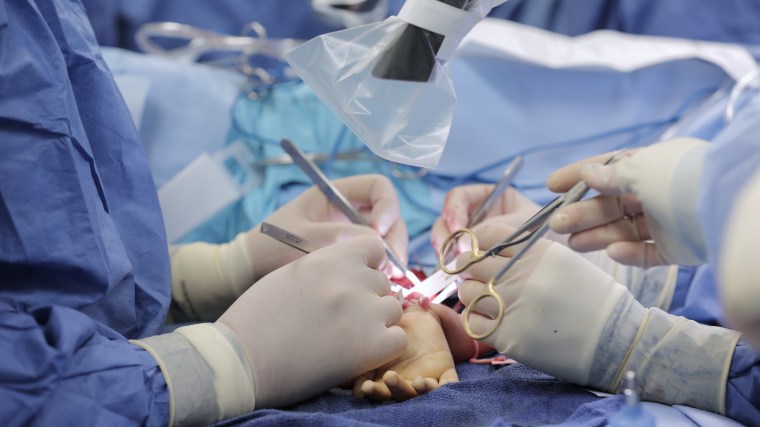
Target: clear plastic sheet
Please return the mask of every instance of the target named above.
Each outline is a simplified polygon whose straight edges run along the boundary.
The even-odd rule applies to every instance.
[[[314,91],[375,154],[388,160],[433,169],[441,156],[450,131],[456,98],[451,77],[438,50],[450,53],[473,26],[486,15],[492,6],[505,0],[483,0],[475,2],[464,0],[414,0],[411,8],[400,11],[404,19],[393,16],[381,22],[362,26],[317,37],[288,53],[286,58],[296,72]]]

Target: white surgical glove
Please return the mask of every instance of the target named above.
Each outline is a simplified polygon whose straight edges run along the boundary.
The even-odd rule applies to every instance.
[[[309,398],[399,357],[406,347],[406,335],[398,325],[402,315],[401,303],[390,294],[390,282],[380,269],[386,261],[384,248],[379,238],[364,236],[341,242],[308,255],[268,275],[247,291],[213,324],[205,323],[179,328],[173,333],[132,341],[151,353],[158,362],[170,390],[171,425],[190,425],[207,424],[249,412],[256,408],[281,407]]]
[[[683,404],[724,414],[725,387],[729,366],[739,334],[723,328],[702,325],[684,318],[671,315],[656,308],[645,308],[635,300],[626,288],[578,254],[556,242],[541,240],[519,260],[495,289],[505,303],[504,316],[497,329],[483,341],[522,363],[568,381],[613,393],[617,392],[624,373],[632,369],[641,380],[642,399],[669,404]],[[506,249],[502,255],[487,259],[471,267],[462,274],[466,279],[460,287],[460,299],[468,305],[495,274],[520,247]],[[495,301],[485,299],[477,304],[471,323],[474,333],[484,333],[494,325],[497,307]],[[479,228],[476,233],[482,249],[487,249],[514,230],[509,226],[495,224]]]
[[[258,226],[246,232],[240,233],[231,243],[218,245],[199,242],[170,248],[172,276],[172,292],[175,321],[186,317],[193,320],[214,320],[255,282],[274,270],[302,256],[302,252],[261,233]],[[397,195],[390,181],[382,175],[362,175],[332,181],[334,185],[366,218],[373,228],[353,224],[314,186],[272,214],[266,221],[303,237],[323,247],[357,235],[380,235],[404,262],[407,255],[408,235],[405,224],[400,215]],[[388,264],[385,268],[388,273],[392,273],[392,265]]]
[[[488,195],[494,186],[489,184],[471,184],[453,188],[447,193],[443,206],[441,215],[436,219],[431,230],[431,243],[437,250],[447,237],[454,232],[465,227],[473,213]],[[517,227],[534,215],[541,207],[525,196],[516,189],[509,187],[502,194],[483,219],[482,223],[499,222]],[[563,240],[567,239],[550,231],[546,238]]]
[[[760,171],[745,186],[733,208],[724,239],[724,249],[718,260],[719,289],[727,316],[734,326],[745,333],[748,339],[756,348],[760,348],[760,266],[757,255],[757,243],[760,238],[760,222],[757,217],[760,210]]]
[[[583,253],[584,257],[612,276],[620,283],[626,286],[638,301],[646,307],[657,307],[667,311],[671,305],[677,281],[678,266],[662,266],[646,269],[622,264],[611,258],[605,250]],[[466,225],[471,215],[488,195],[494,185],[480,184],[458,186],[448,192],[444,204],[442,214],[434,223],[431,233],[431,242],[436,249],[440,248],[441,244],[450,234]],[[517,228],[539,211],[541,207],[514,188],[508,188],[501,196],[488,213],[482,224],[501,223]],[[567,236],[558,234],[550,230],[544,237],[568,246]],[[470,250],[468,241],[462,243],[459,249],[464,251]]]
[[[707,142],[691,138],[681,138],[653,145],[634,152],[611,165],[601,165],[611,154],[604,155],[560,169],[550,176],[547,185],[553,191],[564,192],[582,178],[591,188],[600,192],[600,196],[573,204],[554,215],[550,222],[551,229],[559,233],[572,233],[568,245],[581,252],[607,248],[611,257],[625,264],[647,266],[668,264],[697,265],[706,262],[706,246],[696,214],[700,178]]]

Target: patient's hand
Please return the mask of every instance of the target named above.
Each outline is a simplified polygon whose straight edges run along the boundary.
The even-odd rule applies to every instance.
[[[354,380],[353,394],[358,397],[365,397],[377,400],[394,400],[403,401],[431,391],[445,384],[458,381],[453,358],[441,325],[441,319],[434,311],[422,307],[418,301],[412,300],[405,310],[399,325],[406,331],[408,344],[405,354],[399,358],[375,370],[362,375]]]

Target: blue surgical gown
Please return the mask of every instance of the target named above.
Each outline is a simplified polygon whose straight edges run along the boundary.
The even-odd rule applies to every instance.
[[[321,34],[341,29],[321,21],[314,12],[309,0],[113,0],[83,0],[101,45],[139,50],[135,42],[135,33],[144,23],[166,21],[177,22],[231,35],[238,35],[251,22],[258,22],[266,28],[267,36],[271,38],[291,38],[308,39]]]
[[[702,323],[729,327],[720,303],[714,270],[716,258],[722,247],[722,239],[730,213],[742,188],[760,165],[760,92],[749,91],[740,100],[734,119],[712,138],[704,165],[700,197],[697,211],[703,230],[708,250],[709,263],[697,268],[681,268],[674,300],[670,311]],[[740,342],[736,349],[730,370],[726,393],[726,406],[728,415],[749,425],[757,425],[760,421],[760,355],[747,344]]]
[[[168,395],[166,383],[154,359],[126,340],[159,333],[170,301],[170,273],[163,225],[152,179],[143,150],[128,111],[100,54],[84,10],[78,0],[0,0],[0,417],[5,425],[121,425],[132,424],[165,425],[168,419]]]
[[[491,16],[508,19],[567,35],[578,35],[599,29],[610,29],[635,34],[684,38],[755,45],[760,44],[760,27],[756,24],[760,18],[760,3],[750,0],[510,0],[492,11]]]

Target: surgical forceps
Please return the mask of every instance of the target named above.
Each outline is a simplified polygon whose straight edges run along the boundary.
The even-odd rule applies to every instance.
[[[495,256],[508,247],[523,244],[517,253],[486,283],[486,287],[467,305],[463,313],[465,331],[471,337],[477,340],[482,339],[492,334],[498,327],[503,319],[504,311],[504,302],[495,289],[506,274],[548,230],[548,220],[554,212],[583,198],[589,190],[588,185],[581,180],[566,193],[556,198],[544,207],[505,239],[486,251],[480,251],[476,236],[470,229],[465,228],[456,231],[445,240],[438,254],[440,266],[443,271],[450,274],[457,274],[488,257]],[[493,327],[481,334],[475,334],[471,327],[472,309],[478,302],[487,298],[492,298],[497,302],[498,310]],[[444,264],[444,257],[449,247],[463,235],[467,235],[472,241],[472,251],[464,264],[459,267],[449,268]],[[610,164],[622,157],[625,151],[618,152],[609,158],[604,164]]]
[[[369,222],[362,216],[317,167],[313,162],[308,159],[305,155],[294,143],[287,139],[282,139],[281,144],[282,148],[291,156],[295,164],[301,168],[334,206],[340,210],[352,223],[366,226],[371,228]],[[405,277],[415,286],[420,285],[420,281],[414,273],[410,271],[393,251],[383,239],[383,244],[388,258],[391,263],[404,273]]]
[[[310,241],[287,230],[266,222],[261,222],[260,231],[264,234],[292,247],[301,251],[306,254],[313,252],[321,248],[320,246]],[[411,292],[396,284],[392,284],[391,289],[399,300],[403,302],[404,297]]]
[[[523,164],[523,157],[518,155],[506,167],[492,189],[471,215],[466,224],[464,229],[470,229],[481,222],[499,198],[513,181],[514,177],[520,170]],[[447,251],[441,251],[444,255],[440,264],[446,266],[453,260],[454,251],[449,251],[447,246],[454,246],[446,243],[452,243],[457,241],[461,233],[454,237],[450,237],[445,241],[443,246]],[[451,274],[447,269],[443,268],[446,273]]]
[[[261,222],[260,231],[264,234],[303,252],[307,254],[317,250],[320,247],[314,243],[302,237],[267,222]]]

